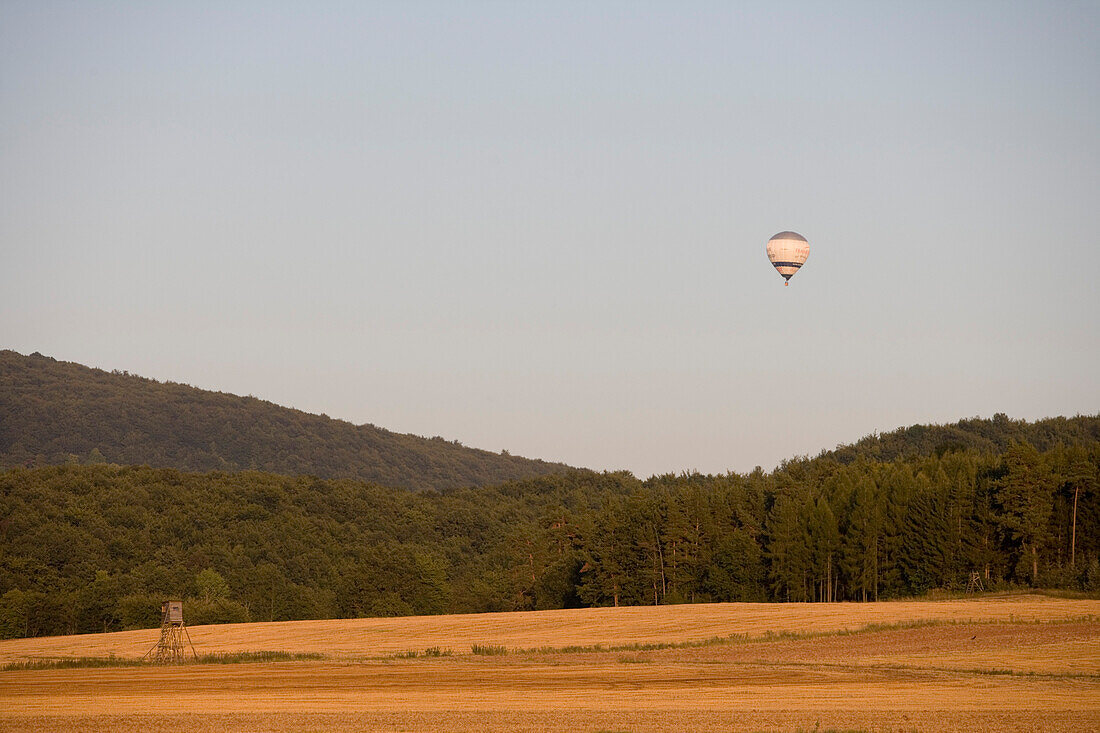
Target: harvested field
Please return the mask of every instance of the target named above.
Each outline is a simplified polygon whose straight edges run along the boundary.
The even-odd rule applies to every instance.
[[[468,652],[473,644],[503,645],[511,649],[524,648],[692,642],[734,635],[761,636],[768,633],[798,633],[855,630],[871,624],[895,624],[913,621],[1055,621],[1100,615],[1100,602],[1019,595],[988,599],[970,600],[813,604],[769,604],[745,603],[609,608],[466,615],[234,624],[189,628],[193,642],[203,653],[276,650],[298,653],[320,653],[334,659],[360,659],[434,647],[449,648],[458,653]],[[157,641],[158,630],[0,641],[0,665],[30,657],[98,656],[140,657]]]
[[[981,600],[866,604],[737,604],[222,626],[191,630],[200,652],[279,650],[325,653],[325,661],[145,668],[64,669],[0,672],[0,729],[176,731],[236,730],[537,731],[630,730],[634,731],[815,729],[831,727],[904,730],[1083,730],[1100,728],[1100,602],[1016,596]],[[66,655],[140,656],[155,640],[150,631],[119,634],[0,642],[0,660]],[[431,647],[452,648],[451,657],[395,659],[392,655]],[[506,656],[470,655],[473,644],[503,644],[511,650]],[[597,645],[623,648],[603,651],[515,651]],[[640,645],[700,642],[697,646],[645,650]],[[702,642],[734,634],[749,636],[719,643]],[[895,626],[848,633],[873,623]]]

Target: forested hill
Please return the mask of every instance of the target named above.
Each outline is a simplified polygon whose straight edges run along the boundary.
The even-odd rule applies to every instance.
[[[128,466],[60,466],[0,471],[0,638],[157,626],[161,599],[183,596],[190,623],[469,612],[719,601],[863,601],[910,596],[937,589],[966,593],[976,572],[986,591],[1037,586],[1100,594],[1100,442],[1040,450],[1017,443],[1001,455],[969,450],[891,462],[857,461],[845,466],[828,457],[792,461],[771,474],[667,475],[641,481],[628,473],[571,472],[480,488],[418,493],[355,481],[283,476],[252,471],[196,473]]]
[[[1011,419],[999,412],[990,419],[973,418],[946,425],[917,425],[899,428],[891,432],[866,436],[854,444],[840,446],[835,450],[821,454],[845,465],[859,459],[883,461],[938,455],[953,451],[972,450],[988,453],[1002,453],[1014,443],[1027,443],[1042,451],[1060,445],[1081,445],[1100,441],[1100,415],[1050,418],[1032,422]]]
[[[35,354],[26,356],[7,350],[0,351],[0,467],[90,463],[107,463],[175,468],[188,471],[257,469],[285,475],[310,475],[326,478],[353,478],[387,486],[414,489],[442,489],[493,484],[568,470],[568,466],[469,448],[448,440],[400,434],[370,425],[358,426],[322,415],[313,415],[260,400],[92,368]]]

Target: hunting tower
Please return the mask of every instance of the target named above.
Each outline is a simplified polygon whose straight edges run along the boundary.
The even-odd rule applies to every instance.
[[[176,600],[169,600],[162,604],[162,621],[160,638],[158,642],[143,658],[150,658],[153,663],[158,664],[181,663],[185,661],[185,650],[184,639],[190,648],[193,658],[198,658],[183,619],[182,601]]]

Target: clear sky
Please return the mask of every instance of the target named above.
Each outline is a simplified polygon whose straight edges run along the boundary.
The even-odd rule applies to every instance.
[[[897,427],[1002,412],[1021,418],[1100,412],[1100,6],[1094,2],[643,3],[639,2],[62,3],[0,2],[0,347],[261,398],[332,417],[594,468],[651,473],[746,471]],[[811,258],[787,289],[764,255],[767,238],[789,228],[810,240]]]

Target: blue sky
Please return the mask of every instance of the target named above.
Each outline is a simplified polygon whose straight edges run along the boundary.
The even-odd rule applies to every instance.
[[[1100,412],[1100,267],[1100,7],[1094,3],[5,3],[0,6],[0,346],[264,399],[348,420],[600,469],[744,471],[898,426],[1004,412],[1020,418]],[[787,289],[765,259],[766,239],[789,228],[810,240],[810,260]]]

